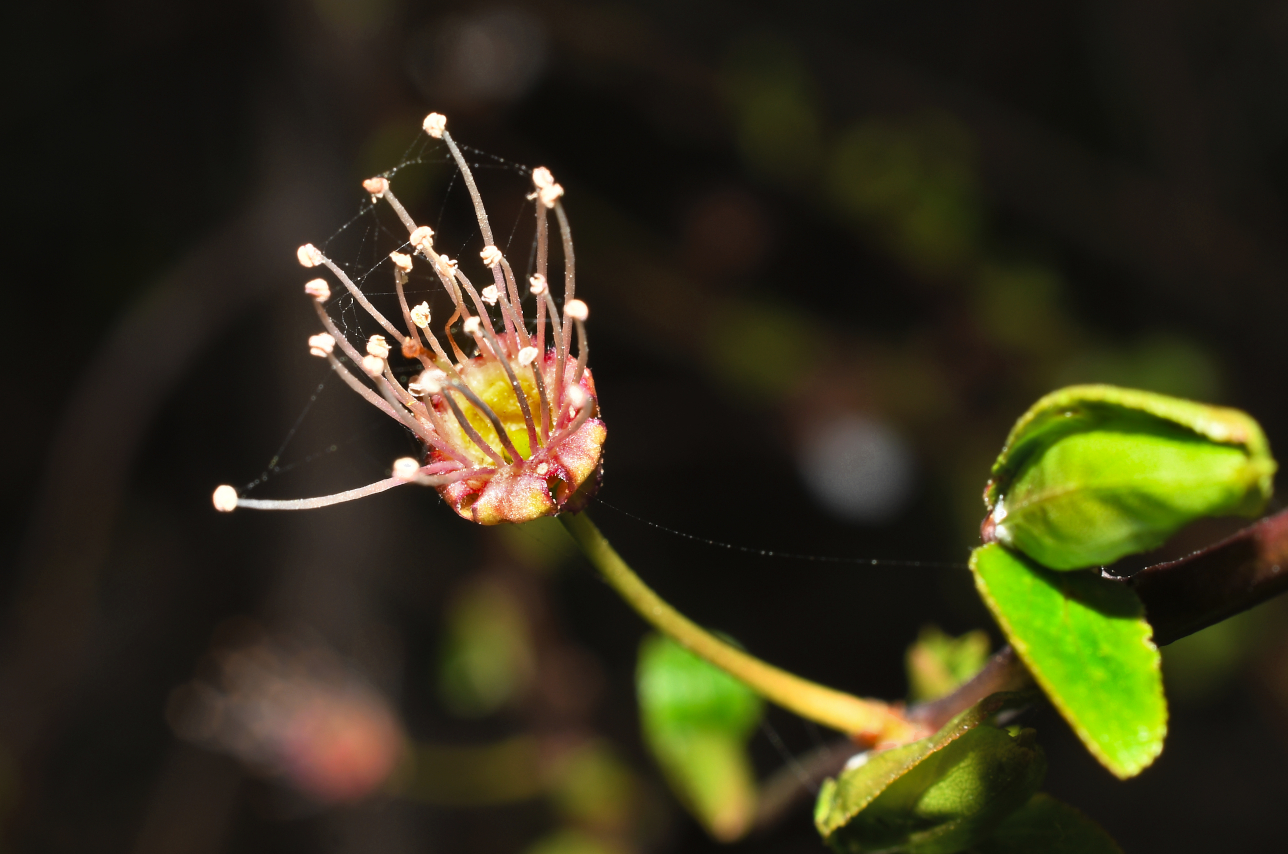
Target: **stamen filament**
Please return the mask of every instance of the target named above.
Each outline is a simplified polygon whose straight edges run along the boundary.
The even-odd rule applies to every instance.
[[[391,406],[380,396],[375,393],[344,367],[334,355],[328,355],[328,360],[332,368],[350,388],[356,392],[368,402],[392,418],[398,421],[402,420]]]
[[[401,344],[406,337],[374,307],[363,293],[343,270],[330,259],[319,251],[318,255],[322,263],[344,284],[346,288],[360,305]]]
[[[236,507],[241,508],[268,510],[309,510],[334,505],[380,493],[404,484],[408,482],[397,478],[389,478],[358,488],[330,495],[310,498],[280,500],[254,499],[238,497]]]

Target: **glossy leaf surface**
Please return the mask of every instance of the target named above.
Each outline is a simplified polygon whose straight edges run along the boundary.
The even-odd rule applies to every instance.
[[[645,739],[676,796],[716,839],[733,840],[744,834],[754,817],[757,793],[754,771],[745,746],[764,709],[760,698],[743,683],[662,636],[651,635],[642,642],[637,671],[637,690]]]
[[[1100,826],[1077,809],[1046,794],[1038,793],[1025,806],[1011,815],[985,840],[972,849],[972,854],[1123,854],[1122,850]]]
[[[1150,764],[1161,751],[1167,727],[1167,710],[1163,692],[1159,654],[1140,602],[1128,586],[1090,572],[1054,572],[995,543],[974,550],[970,562],[978,590],[1010,642],[1034,678],[1094,756],[1120,779],[1134,776]]]
[[[990,723],[999,711],[1024,702],[1027,696],[998,694],[990,697],[958,716],[932,737],[893,749],[865,755],[865,762],[853,763],[835,779],[825,781],[816,804],[815,824],[829,846],[839,852],[907,851],[913,854],[953,854],[985,838],[1009,814],[1027,802],[1042,782],[1047,764],[1029,729],[1014,736]]]
[[[1157,547],[1182,526],[1204,515],[1257,515],[1270,495],[1276,466],[1259,425],[1245,413],[1145,392],[1106,386],[1072,386],[1041,398],[1015,425],[995,465],[984,498],[990,514],[985,522],[985,535],[1022,552],[1052,569],[1074,569],[1107,564],[1125,555]]]

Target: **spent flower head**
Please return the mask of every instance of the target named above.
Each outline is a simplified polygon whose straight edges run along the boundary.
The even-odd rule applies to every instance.
[[[324,307],[332,292],[325,279],[312,279],[305,287],[325,331],[308,339],[310,354],[327,360],[341,379],[368,402],[410,430],[423,443],[422,457],[396,460],[391,477],[354,490],[318,498],[277,501],[238,497],[232,486],[220,486],[213,495],[215,508],[310,509],[370,495],[408,482],[434,487],[461,517],[483,524],[525,521],[583,507],[598,487],[606,428],[600,417],[593,379],[587,366],[586,303],[575,297],[575,260],[570,227],[560,199],[564,192],[544,166],[532,171],[536,235],[536,268],[527,289],[535,305],[530,329],[518,277],[495,240],[474,176],[439,113],[425,119],[425,132],[446,144],[467,185],[484,243],[478,262],[492,282],[479,289],[462,270],[461,262],[435,250],[433,230],[414,221],[383,176],[362,183],[375,202],[387,203],[408,231],[407,251],[390,254],[403,328],[387,319],[339,265],[310,243],[297,249],[297,258],[304,268],[324,267],[386,333],[370,336],[361,352],[339,329]],[[441,340],[433,329],[428,302],[410,307],[403,289],[419,261],[436,275],[451,300],[453,311],[443,326]],[[553,299],[547,278],[550,210],[554,212],[564,252],[564,293],[562,314]],[[403,386],[389,365],[395,355],[418,364],[415,378]],[[468,342],[463,350],[454,329]]]

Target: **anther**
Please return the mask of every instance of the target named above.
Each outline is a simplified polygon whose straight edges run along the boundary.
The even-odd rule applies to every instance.
[[[520,365],[525,367],[533,363],[539,354],[538,348],[530,346],[521,349],[516,356]]]
[[[372,378],[376,379],[382,376],[386,364],[384,359],[374,355],[366,355],[362,361],[362,366],[365,373]]]
[[[392,468],[392,476],[397,479],[410,482],[416,479],[419,473],[421,467],[419,463],[416,459],[409,457],[403,457],[394,461]]]
[[[231,512],[237,508],[238,504],[238,496],[234,487],[225,484],[217,487],[212,494],[212,503],[217,511],[226,513]]]
[[[410,244],[417,249],[427,253],[432,247],[432,238],[434,234],[433,230],[427,226],[419,226],[411,232],[409,240]]]
[[[333,352],[336,342],[335,338],[328,333],[320,333],[309,337],[308,343],[310,354],[316,357],[324,358],[330,356]]]
[[[458,263],[454,260],[445,255],[439,255],[436,264],[436,268],[440,275],[449,279],[454,278]]]
[[[541,188],[538,193],[538,197],[543,205],[547,208],[553,208],[558,199],[564,195],[564,190],[560,184],[556,183],[550,186]]]
[[[571,406],[571,412],[575,414],[588,404],[590,400],[589,394],[579,385],[571,385],[566,390],[565,395]]]
[[[488,245],[480,252],[480,256],[487,267],[494,267],[500,263],[502,259],[502,253],[499,248],[493,245]]]
[[[410,315],[413,322],[419,328],[424,329],[428,327],[430,320],[430,309],[427,302],[423,302],[410,310]]]
[[[531,294],[539,296],[547,291],[548,285],[546,277],[539,273],[531,276],[529,280]]]
[[[423,127],[426,133],[432,137],[437,139],[441,139],[445,130],[446,122],[446,117],[438,113],[430,113],[424,120]]]
[[[366,347],[368,354],[382,360],[387,360],[391,349],[386,339],[381,335],[377,334],[371,336]]]
[[[553,175],[547,167],[542,166],[534,169],[531,176],[535,187],[539,189],[544,189],[554,185]]]
[[[572,299],[565,306],[565,314],[570,318],[577,321],[585,321],[588,317],[588,307],[585,302],[579,299]]]
[[[549,468],[549,464],[542,462],[537,466],[536,470],[538,475],[544,476],[548,472]]]
[[[412,270],[412,260],[411,256],[406,254],[394,251],[390,253],[389,257],[399,272],[408,273]]]
[[[363,188],[375,198],[381,198],[389,188],[389,183],[387,179],[383,177],[374,177],[364,180],[362,183]]]
[[[447,378],[445,372],[438,369],[429,369],[422,372],[418,378],[409,385],[409,393],[418,396],[437,394],[441,392],[442,384]],[[414,385],[418,390],[412,390]]]
[[[471,317],[464,321],[462,328],[465,334],[472,336],[479,334],[481,325],[480,319],[477,317]]]
[[[314,298],[318,303],[323,303],[330,299],[331,293],[328,283],[324,279],[318,278],[309,281],[305,284],[304,289],[305,293]]]
[[[484,288],[481,293],[482,300],[489,305],[493,306],[497,304],[499,295],[498,288],[494,285],[489,285]]]
[[[302,266],[309,268],[317,266],[323,263],[323,257],[321,253],[313,244],[309,243],[299,247],[297,251],[297,259]]]

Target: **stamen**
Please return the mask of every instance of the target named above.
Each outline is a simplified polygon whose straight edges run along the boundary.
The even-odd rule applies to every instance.
[[[393,464],[391,473],[394,478],[404,481],[411,482],[415,480],[420,472],[421,465],[416,459],[409,457],[403,457],[396,460]]]
[[[446,124],[446,117],[438,113],[431,113],[423,120],[423,127],[426,133],[432,137],[441,139],[444,133]]]
[[[594,410],[593,399],[581,386],[570,386],[567,391],[567,395],[570,407],[576,412],[575,416],[570,423],[551,438],[548,443],[548,447],[555,447],[578,430],[590,416]]]
[[[212,503],[217,511],[226,513],[231,512],[238,506],[238,498],[235,488],[229,485],[219,485],[214,491],[212,497]]]
[[[501,251],[495,245],[488,245],[480,252],[480,256],[486,266],[490,268],[499,264],[503,258]]]
[[[324,279],[319,278],[308,281],[305,285],[304,288],[306,294],[312,297],[319,303],[323,303],[329,300],[331,295],[330,289],[328,284]]]
[[[395,420],[402,423],[401,419],[393,407],[379,395],[374,392],[341,364],[332,354],[328,360],[334,372],[354,391],[369,403]]]
[[[383,327],[401,344],[405,336],[392,325],[370,302],[362,291],[356,286],[345,272],[332,261],[314,248],[313,251],[319,263],[325,265],[345,286],[358,303]],[[312,244],[300,248],[301,256],[305,249],[313,249]]]
[[[413,248],[421,252],[428,258],[433,245],[432,240],[434,233],[430,227],[426,226],[418,226],[410,233],[409,242]]]
[[[321,508],[377,494],[407,483],[396,478],[389,478],[358,488],[326,496],[302,499],[274,500],[237,498],[234,507],[267,510],[304,510]]]
[[[521,349],[518,354],[517,359],[520,365],[526,367],[532,364],[535,360],[539,353],[537,348],[529,346]]]
[[[369,355],[377,358],[386,362],[391,351],[388,343],[384,337],[377,334],[370,337],[366,348]]]
[[[427,329],[430,321],[430,309],[427,300],[413,308],[410,313],[411,319],[415,326],[421,329]]]
[[[542,204],[535,205],[537,251],[536,266],[536,272],[530,281],[535,289],[537,278],[542,283],[542,287],[546,287],[548,268],[548,223],[547,210]],[[543,301],[537,299],[537,314],[536,333],[538,349],[545,354],[545,330],[546,308]],[[533,294],[537,294],[537,290],[533,290]],[[552,322],[556,319],[552,316]]]
[[[579,387],[580,380],[588,362],[588,343],[585,322],[588,317],[588,308],[583,301],[575,299],[565,305],[565,314],[573,320],[576,324],[578,336],[578,356],[570,383],[572,387]]]
[[[308,340],[310,354],[316,357],[324,358],[331,355],[334,349],[336,342],[335,338],[331,335],[327,333],[322,333],[311,336]]]
[[[469,166],[450,134],[445,131],[445,118],[440,128],[441,137],[447,145],[461,173],[473,202],[477,220],[486,246],[494,246],[495,242],[481,197]],[[429,118],[426,118],[427,130]]]
[[[377,176],[372,178],[367,179],[362,182],[363,188],[373,197],[373,201],[382,197],[389,188],[389,181],[384,177]]]
[[[397,269],[405,274],[412,272],[412,256],[395,251],[390,253],[389,257]]]
[[[565,260],[564,289],[564,305],[567,306],[575,298],[575,257],[570,226],[562,205],[555,202],[554,208],[559,225],[563,246]],[[556,366],[556,377],[557,391],[562,394],[564,386],[564,371],[571,340],[571,331],[566,320],[560,330],[562,340],[559,344],[559,356]],[[552,325],[556,317],[552,310]]]
[[[361,364],[365,373],[373,379],[379,379],[382,375],[384,371],[386,363],[384,359],[374,355],[368,355],[362,358]]]
[[[482,290],[481,295],[484,302],[490,306],[494,306],[498,303],[499,293],[496,285],[489,285]]]
[[[300,246],[297,250],[297,259],[301,266],[308,268],[317,266],[322,263],[322,253],[311,243]]]

